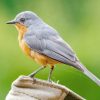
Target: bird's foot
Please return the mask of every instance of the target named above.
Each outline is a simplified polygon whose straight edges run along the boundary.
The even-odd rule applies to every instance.
[[[54,82],[50,79],[46,80],[51,83]]]
[[[35,74],[34,72],[28,75],[29,77],[34,78]]]

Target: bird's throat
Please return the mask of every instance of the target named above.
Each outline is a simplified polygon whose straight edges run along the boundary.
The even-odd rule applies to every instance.
[[[27,30],[27,29],[24,25],[17,23],[15,24],[17,25],[15,25],[19,33],[18,36],[18,40],[21,41],[23,37]]]

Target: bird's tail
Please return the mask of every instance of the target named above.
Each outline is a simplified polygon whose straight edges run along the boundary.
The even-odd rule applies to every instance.
[[[92,80],[98,85],[100,86],[100,79],[96,77],[96,76],[86,69],[84,70],[84,74],[90,78]]]
[[[98,78],[93,74],[85,67],[83,67],[85,66],[79,63],[78,64],[82,69],[84,74],[87,76],[98,85],[100,86],[100,79]]]

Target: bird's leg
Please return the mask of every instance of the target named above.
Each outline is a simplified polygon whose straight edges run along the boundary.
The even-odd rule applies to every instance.
[[[53,81],[51,81],[51,77],[54,67],[53,65],[50,69],[50,72],[48,77],[48,81],[51,82]]]
[[[41,67],[40,67],[32,73],[28,75],[28,76],[32,78],[40,71],[46,67],[43,66]]]

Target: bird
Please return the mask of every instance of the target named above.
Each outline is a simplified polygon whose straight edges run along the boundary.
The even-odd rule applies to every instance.
[[[61,36],[60,36],[58,31],[57,31],[52,27],[50,26],[46,23],[35,13],[31,11],[23,11],[16,15],[14,19],[10,21],[7,22],[7,24],[14,24],[18,31],[18,37],[19,45],[24,53],[32,59],[41,65],[41,67],[40,67],[32,73],[28,75],[32,78],[40,71],[48,66],[50,66],[50,72],[48,76],[48,81],[51,82],[51,76],[54,69],[54,66],[57,64],[64,64],[69,65],[77,69],[83,73],[87,76],[99,86],[100,86],[100,79],[98,78],[93,74],[81,63],[76,54],[67,42],[65,42]]]

